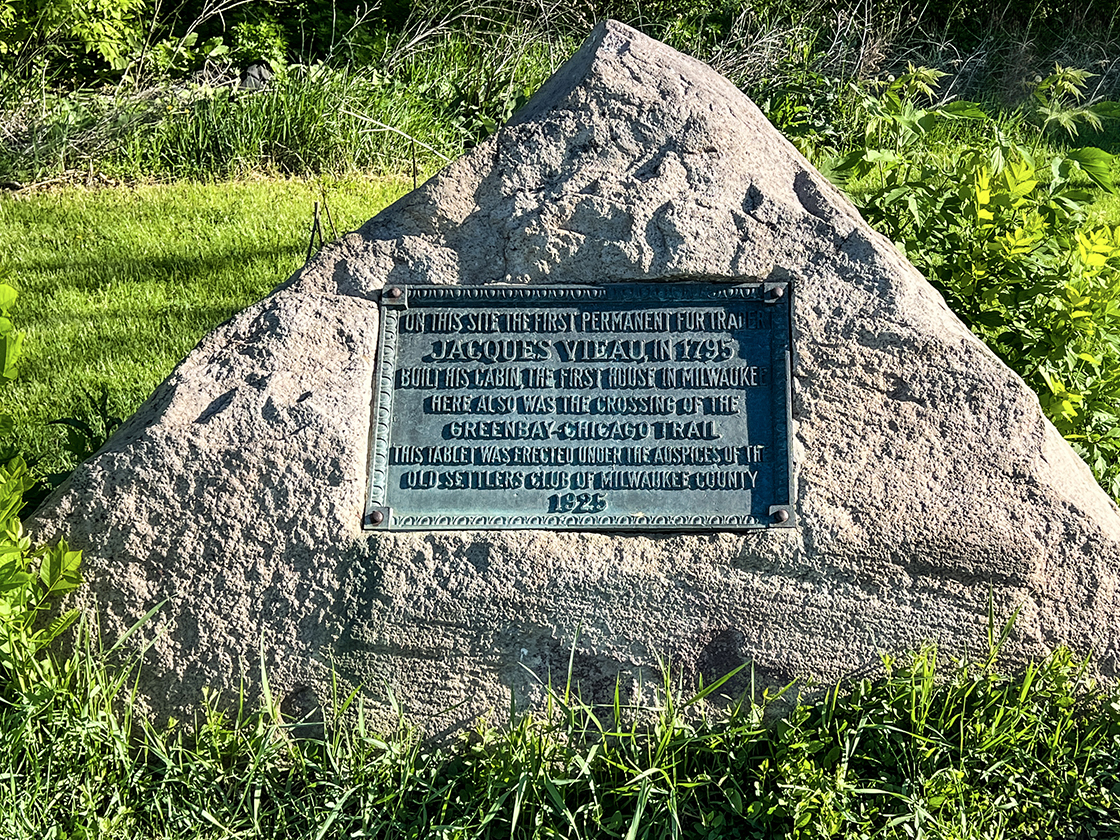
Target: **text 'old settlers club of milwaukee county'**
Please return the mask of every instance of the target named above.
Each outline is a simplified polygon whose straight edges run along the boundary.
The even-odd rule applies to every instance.
[[[371,439],[370,486],[365,527],[387,529],[506,528],[665,529],[787,527],[793,525],[789,453],[790,286],[784,283],[718,284],[662,284],[589,286],[388,287],[382,293],[381,332]]]

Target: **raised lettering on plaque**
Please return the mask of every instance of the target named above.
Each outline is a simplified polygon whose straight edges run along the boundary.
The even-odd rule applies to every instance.
[[[591,286],[421,286],[387,288],[382,294],[380,347],[377,367],[366,528],[397,530],[487,528],[729,530],[793,526],[790,459],[790,289],[785,283],[719,284],[662,283]]]

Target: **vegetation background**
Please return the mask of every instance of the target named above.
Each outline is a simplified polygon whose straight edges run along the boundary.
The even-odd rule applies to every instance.
[[[943,5],[904,0],[727,0],[723,2],[502,0],[386,0],[374,3],[261,0],[0,0],[0,336],[0,624],[0,835],[7,837],[1120,837],[1120,692],[1087,679],[1088,661],[1063,650],[1013,676],[1002,672],[997,656],[1015,618],[988,615],[989,649],[963,661],[944,661],[929,647],[867,679],[797,698],[790,688],[783,722],[766,724],[769,697],[731,698],[705,717],[694,712],[723,687],[684,685],[666,668],[665,684],[649,687],[657,718],[640,725],[632,708],[588,709],[557,679],[553,708],[541,719],[519,716],[501,732],[485,724],[454,744],[429,744],[406,720],[394,734],[370,731],[357,696],[337,697],[321,721],[286,721],[271,699],[201,697],[197,718],[159,728],[131,715],[130,686],[139,663],[57,606],[58,596],[80,585],[80,556],[65,545],[34,547],[22,531],[21,516],[130,414],[204,333],[290,274],[315,246],[358,223],[500,127],[603,17],[617,18],[713,65],[753,97],[769,118],[927,274],[959,315],[1037,391],[1043,408],[1115,498],[1120,497],[1120,202],[1114,184],[1120,129],[1120,6],[1104,1],[990,0]]]

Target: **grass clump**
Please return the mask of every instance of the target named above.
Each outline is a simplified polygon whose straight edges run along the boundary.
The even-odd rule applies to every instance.
[[[634,708],[596,709],[554,695],[553,715],[519,717],[500,730],[484,724],[450,745],[434,745],[405,723],[386,735],[368,725],[361,698],[339,701],[323,735],[300,737],[302,727],[286,722],[268,699],[255,711],[242,703],[224,712],[206,698],[195,722],[159,728],[129,713],[129,668],[115,670],[94,654],[68,660],[49,687],[33,696],[9,696],[0,711],[0,829],[6,837],[373,837],[384,838],[589,837],[758,837],[1120,837],[1120,694],[1096,686],[1086,675],[1086,663],[1062,649],[1013,676],[1002,672],[991,657],[974,662],[943,662],[931,646],[898,661],[886,659],[881,677],[834,689],[816,701],[798,703],[786,718],[767,725],[765,704],[744,700],[708,717],[685,713],[700,700],[665,691],[651,721],[638,726]]]

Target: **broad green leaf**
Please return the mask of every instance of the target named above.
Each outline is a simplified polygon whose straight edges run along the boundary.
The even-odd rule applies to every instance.
[[[1116,193],[1117,189],[1112,177],[1111,168],[1114,156],[1100,149],[1093,147],[1084,147],[1066,152],[1066,158],[1076,162],[1082,170],[1096,185],[1110,193]]]
[[[8,592],[13,590],[25,588],[34,578],[29,573],[13,569],[7,569],[0,574],[0,592]]]
[[[922,133],[928,133],[937,124],[939,115],[935,112],[922,112],[920,116],[915,120],[915,123]]]
[[[902,157],[897,153],[889,150],[879,149],[867,149],[863,151],[863,159],[872,164],[894,164],[902,161]]]
[[[11,332],[0,338],[0,376],[10,380],[16,378],[17,373],[16,365],[20,356],[23,340],[23,333]]]
[[[81,558],[81,551],[68,551],[65,540],[60,540],[56,546],[48,549],[40,567],[39,574],[40,580],[46,591],[44,598],[76,588],[80,583],[80,575],[79,570]]]
[[[980,120],[987,119],[987,114],[981,109],[977,103],[963,100],[959,100],[948,103],[940,108],[940,112],[947,117],[958,119],[965,119]]]

